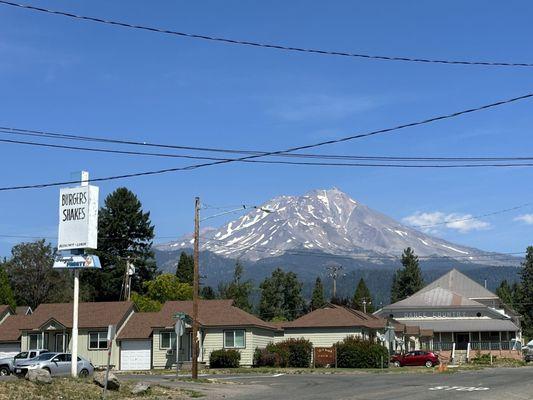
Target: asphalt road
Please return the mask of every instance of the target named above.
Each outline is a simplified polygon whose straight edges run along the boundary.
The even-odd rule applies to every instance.
[[[296,400],[329,399],[391,400],[402,399],[417,400],[440,399],[526,400],[533,400],[533,367],[525,368],[491,369],[450,374],[375,374],[353,375],[293,375],[253,377],[232,377],[231,380],[240,383],[239,390],[226,397],[238,399],[269,400],[292,399]]]

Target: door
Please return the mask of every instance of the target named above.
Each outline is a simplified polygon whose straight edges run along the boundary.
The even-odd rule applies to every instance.
[[[407,366],[414,365],[416,365],[416,359],[415,352],[409,352],[407,353],[406,353],[403,359],[403,364]]]
[[[467,350],[467,348],[469,341],[469,333],[457,333],[456,336],[457,340],[456,347],[457,350]]]
[[[69,337],[66,333],[64,334],[56,334],[55,337],[55,351],[58,352],[66,352],[68,348],[69,341]]]
[[[61,353],[54,357],[49,364],[49,368],[52,375],[60,376],[63,375],[69,375],[70,372],[71,358],[70,354]]]
[[[120,357],[120,370],[151,370],[151,340],[130,340],[121,342]]]
[[[2,343],[4,344],[0,344],[0,358],[5,358],[14,356],[20,352],[20,343]]]

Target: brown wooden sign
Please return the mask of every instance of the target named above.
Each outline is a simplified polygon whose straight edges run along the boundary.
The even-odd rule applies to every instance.
[[[317,366],[327,366],[325,365],[335,366],[336,361],[335,358],[335,347],[314,347],[314,365]]]

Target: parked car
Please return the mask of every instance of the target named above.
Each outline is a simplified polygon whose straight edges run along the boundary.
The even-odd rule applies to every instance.
[[[8,357],[0,359],[0,376],[5,376],[15,372],[14,371],[15,365],[19,362],[28,360],[36,357],[43,353],[47,353],[49,351],[46,349],[36,349],[34,350],[30,350],[19,353],[13,357]]]
[[[531,347],[527,346],[523,348],[523,352],[524,360],[525,362],[529,362],[533,361],[533,347]]]
[[[35,358],[24,363],[17,364],[15,368],[15,374],[18,376],[25,376],[28,370],[33,369],[43,369],[48,371],[53,376],[63,376],[70,375],[71,369],[71,354],[67,353],[48,352],[50,353],[45,353]],[[94,372],[94,367],[91,362],[81,357],[78,357],[77,368],[78,376],[85,377],[92,375]]]
[[[429,368],[439,364],[439,359],[433,352],[419,351],[412,351],[407,353],[395,355],[391,357],[391,363],[398,367],[409,366],[425,366]]]

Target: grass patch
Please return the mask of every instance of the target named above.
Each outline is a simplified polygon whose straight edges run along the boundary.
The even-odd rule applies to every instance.
[[[52,384],[38,384],[27,381],[23,379],[6,381],[0,382],[0,400],[26,400],[30,399],[47,400],[100,400],[102,395],[102,388],[93,383],[91,379],[54,378]],[[202,397],[202,394],[194,391],[174,388],[169,388],[152,385],[150,389],[147,393],[135,396],[131,394],[131,389],[134,384],[127,382],[121,382],[121,386],[120,391],[108,391],[108,399],[112,400],[141,399],[185,399]]]

